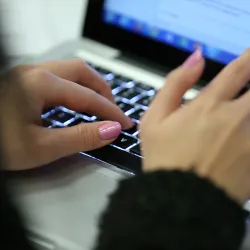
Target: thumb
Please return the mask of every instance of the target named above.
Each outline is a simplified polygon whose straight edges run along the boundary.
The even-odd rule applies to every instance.
[[[63,157],[82,151],[84,152],[99,148],[109,144],[116,139],[119,135],[122,129],[120,123],[116,122],[108,121],[102,121],[104,122],[85,123],[81,124],[68,128],[48,129],[44,130],[45,133],[42,140],[44,156],[44,164],[45,164]]]

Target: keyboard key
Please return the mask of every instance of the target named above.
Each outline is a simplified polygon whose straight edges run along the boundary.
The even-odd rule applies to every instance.
[[[132,135],[136,133],[138,130],[137,125],[136,125],[131,128],[127,130],[124,130],[124,132],[125,132]]]
[[[91,64],[90,64],[88,65],[93,69],[97,71],[98,66],[97,68],[95,65]]]
[[[120,134],[119,136],[112,144],[117,146],[123,149],[125,149],[138,142],[137,141],[137,140],[133,138],[123,134]]]
[[[109,70],[107,70],[101,67],[94,66],[94,68],[98,73],[102,75],[106,75],[112,72]],[[93,68],[93,65],[92,66]]]
[[[109,70],[103,69],[105,68],[98,67],[96,70],[101,74],[106,75],[110,73],[112,72]]]
[[[132,79],[119,75],[118,75],[114,78],[121,81],[125,83],[127,83],[133,81]]]
[[[139,95],[141,92],[136,89],[132,88],[128,89],[125,89],[117,94],[118,96],[123,97],[130,100]]]
[[[42,113],[43,114],[45,114],[53,110],[55,108],[51,107],[49,108],[45,108]]]
[[[95,66],[91,63],[86,61],[84,62],[87,63],[90,67],[94,67]]]
[[[110,86],[112,90],[120,86],[120,84],[115,81],[111,81],[110,84]]]
[[[134,153],[138,155],[141,155],[141,151],[140,144],[136,145],[136,146],[131,148],[130,150],[133,154]]]
[[[135,135],[136,137],[136,138],[140,139],[140,131],[137,132],[139,133]]]
[[[187,103],[188,101],[189,100],[185,100],[183,97],[182,99],[182,103],[183,105]]]
[[[86,120],[81,118],[77,118],[77,119],[68,125],[68,127],[70,127],[81,124],[81,123],[85,123],[90,122]]]
[[[136,83],[135,86],[144,90],[148,91],[155,90],[155,88],[154,88],[149,85],[148,85],[141,83]]]
[[[93,117],[91,121],[85,121],[88,122],[98,122],[103,121],[103,119],[99,117],[94,117],[94,119]]]
[[[124,102],[119,101],[117,104],[117,105],[124,113],[133,108],[134,108],[132,105],[124,103]]]
[[[49,116],[50,119],[63,123],[75,117],[73,116],[75,115],[59,110]]]
[[[150,104],[154,97],[155,96],[144,96],[144,97],[137,101],[136,103],[146,106],[150,106],[148,105]]]
[[[92,118],[94,115],[89,114],[85,112],[78,112],[78,113],[83,115],[89,118]]]
[[[45,118],[46,119],[42,119],[42,126],[45,127],[50,127],[53,123],[49,120]]]
[[[105,75],[104,79],[108,82],[113,80],[115,76],[114,75],[113,73],[108,73],[110,74]]]
[[[52,128],[54,129],[55,127],[55,129],[59,128],[63,128],[63,126],[55,125],[53,125]]]
[[[137,120],[141,120],[140,119],[144,113],[146,111],[142,109],[139,109],[134,112],[135,113],[130,114],[130,117]]]
[[[98,159],[99,159],[104,162],[106,162],[117,167],[133,173],[138,174],[142,172],[141,162],[141,158],[138,156],[114,147],[110,145],[109,145],[102,148],[87,152],[86,154]]]

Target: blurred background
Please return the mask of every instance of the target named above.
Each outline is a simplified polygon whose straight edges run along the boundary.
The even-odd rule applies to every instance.
[[[8,49],[7,53],[10,58],[19,59],[25,56],[31,57],[36,56],[44,52],[50,48],[63,42],[80,36],[83,23],[83,20],[86,8],[87,0],[0,0],[0,5],[2,9],[2,17],[4,24],[3,37]]]

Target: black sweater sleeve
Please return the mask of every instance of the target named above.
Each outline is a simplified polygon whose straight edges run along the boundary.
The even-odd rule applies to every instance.
[[[7,190],[4,175],[2,171],[0,171],[0,227],[1,231],[0,242],[0,249],[5,250],[32,250],[34,249],[30,242],[28,241],[27,237],[27,233],[21,217],[19,213],[16,205],[11,198],[9,191]]]
[[[153,173],[146,174],[121,181],[117,190],[111,195],[109,204],[100,221],[100,231],[95,250],[164,250],[234,250],[239,249],[244,236],[246,214],[243,209],[223,192],[207,180],[198,178],[195,174],[175,171],[161,171]]]

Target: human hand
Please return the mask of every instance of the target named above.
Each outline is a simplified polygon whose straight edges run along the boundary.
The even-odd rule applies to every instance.
[[[80,59],[57,61],[44,63],[37,65],[17,67],[4,78],[5,83],[2,93],[1,107],[3,139],[3,148],[5,152],[6,164],[9,170],[21,170],[35,167],[43,165],[65,156],[82,151],[86,151],[98,148],[111,143],[120,133],[121,127],[128,128],[133,125],[132,121],[124,115],[122,111],[114,104],[110,88],[106,82],[92,69]],[[87,112],[107,120],[107,121],[82,124],[67,128],[53,129],[43,128],[41,125],[41,114],[44,108],[53,106],[64,106],[73,110]]]
[[[140,129],[140,135],[142,142],[142,151],[144,156],[143,165],[144,171],[153,171],[163,169],[170,170],[193,171],[200,176],[208,178],[218,186],[223,189],[232,197],[239,202],[245,202],[250,194],[250,92],[247,92],[241,97],[234,99],[249,80],[250,76],[250,50],[248,49],[243,55],[224,68],[194,100],[181,107],[181,101],[185,92],[197,82],[203,71],[205,63],[200,51],[198,50],[181,66],[174,70],[167,76],[166,83],[152,103],[149,109],[142,118]]]

